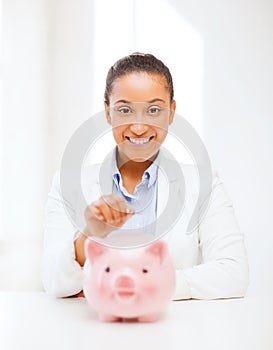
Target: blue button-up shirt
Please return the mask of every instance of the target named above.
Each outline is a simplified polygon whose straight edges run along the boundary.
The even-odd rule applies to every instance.
[[[142,180],[135,188],[134,193],[130,194],[123,185],[121,175],[117,166],[116,155],[115,151],[112,161],[112,178],[113,180],[112,193],[119,194],[124,197],[129,204],[135,209],[135,213],[122,227],[122,229],[139,229],[139,233],[145,233],[154,234],[151,230],[155,231],[155,225],[147,227],[148,224],[156,223],[157,213],[157,197],[158,175],[158,165],[159,155],[146,171],[143,173]],[[120,231],[118,230],[114,232]]]

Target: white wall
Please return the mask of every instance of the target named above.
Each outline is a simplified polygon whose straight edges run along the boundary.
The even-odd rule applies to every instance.
[[[49,105],[50,131],[51,142],[48,146],[48,151],[50,158],[48,167],[50,181],[54,171],[60,168],[60,164],[63,152],[69,139],[76,129],[84,121],[91,116],[94,74],[95,69],[93,56],[94,32],[94,1],[82,0],[80,2],[73,0],[49,0],[49,14],[48,18],[49,32],[48,40],[49,44],[48,51],[49,66],[48,75],[48,91]]]
[[[39,280],[34,281],[32,275],[38,276],[39,271],[38,263],[40,254],[44,205],[46,194],[45,182],[47,169],[46,158],[46,132],[48,125],[47,116],[48,106],[47,91],[48,9],[46,0],[37,1],[33,0],[22,1],[18,0],[2,1],[2,78],[1,82],[2,88],[1,142],[2,152],[1,164],[2,168],[2,179],[1,183],[2,219],[0,238],[1,253],[0,258],[0,289],[3,286],[12,288],[16,285],[39,287]]]
[[[204,83],[203,87],[204,103],[204,140],[233,201],[241,228],[245,232],[250,262],[251,283],[249,293],[273,293],[273,276],[272,272],[273,260],[272,251],[273,243],[272,220],[273,196],[273,73],[273,2],[265,0],[210,0],[206,1],[200,0],[187,1],[181,0],[168,0],[184,20],[194,27],[203,38],[204,50]]]
[[[79,124],[90,116],[92,76],[92,30],[92,1],[82,0],[80,7],[78,2],[71,0],[60,1],[48,0],[2,0],[2,72],[3,110],[1,118],[2,133],[1,144],[3,157],[1,164],[3,169],[1,182],[2,198],[2,223],[0,231],[0,289],[15,289],[42,288],[39,278],[44,219],[44,207],[54,171],[60,167],[62,153],[69,138]]]
[[[2,125],[3,131],[2,135],[3,199],[3,226],[1,234],[6,237],[17,236],[19,222],[21,233],[25,238],[37,234],[37,228],[40,224],[43,210],[41,198],[44,194],[44,183],[46,167],[44,160],[46,152],[45,137],[45,131],[47,127],[46,115],[47,111],[47,77],[47,1],[37,1],[31,0],[23,1],[3,1],[2,20],[2,80],[3,104]]]

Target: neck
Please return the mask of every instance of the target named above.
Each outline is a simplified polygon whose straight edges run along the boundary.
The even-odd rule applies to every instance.
[[[127,175],[125,176],[132,177],[138,179],[142,178],[142,176],[146,169],[150,168],[149,167],[153,162],[157,155],[157,154],[151,158],[144,161],[136,161],[129,159],[123,154],[120,154],[118,151],[117,158],[117,162],[118,168],[122,176]]]

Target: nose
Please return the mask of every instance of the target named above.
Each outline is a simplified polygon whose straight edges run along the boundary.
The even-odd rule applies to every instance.
[[[148,129],[148,125],[141,123],[134,123],[130,125],[130,128],[133,133],[139,136],[145,133]]]
[[[115,283],[117,288],[134,288],[135,285],[133,279],[131,277],[127,276],[120,276],[116,279],[116,283]]]

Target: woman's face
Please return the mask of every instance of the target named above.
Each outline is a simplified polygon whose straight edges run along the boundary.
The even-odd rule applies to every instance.
[[[113,136],[118,146],[119,156],[135,161],[142,162],[148,159],[152,159],[157,153],[160,146],[166,138],[169,126],[172,122],[176,106],[174,101],[170,102],[170,95],[165,77],[158,74],[150,74],[143,72],[137,72],[122,76],[113,82],[112,91],[109,97],[109,105],[105,105],[107,119],[108,123],[112,125]]]

